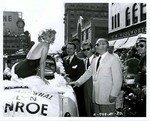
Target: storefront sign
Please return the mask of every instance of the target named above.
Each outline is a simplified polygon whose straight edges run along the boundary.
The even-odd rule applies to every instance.
[[[18,28],[17,23],[20,18],[19,19],[19,14],[21,13],[17,12],[10,12],[4,11],[3,14],[3,25],[4,35],[13,34],[20,35],[18,34],[23,33],[23,28],[19,29],[21,28]]]
[[[129,27],[131,28],[128,28],[115,32],[109,34],[110,38],[112,39],[125,38],[137,35],[141,33],[146,33],[146,25],[141,24],[143,25],[138,24],[140,25]]]

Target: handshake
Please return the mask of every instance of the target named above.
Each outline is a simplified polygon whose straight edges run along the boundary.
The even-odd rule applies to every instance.
[[[78,87],[80,86],[78,82],[76,81],[71,82],[67,83],[70,85],[73,85],[73,88]]]
[[[80,86],[78,82],[76,81],[72,81],[68,76],[64,76],[65,79],[67,83],[67,85],[73,85],[73,88],[78,87]]]

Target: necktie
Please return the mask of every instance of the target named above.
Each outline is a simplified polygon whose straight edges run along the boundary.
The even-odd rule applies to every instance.
[[[67,63],[69,66],[70,62],[70,56],[67,60]]]
[[[97,70],[98,69],[101,57],[102,56],[100,56],[97,62],[97,63],[96,72]]]
[[[87,62],[87,70],[90,65],[90,62],[88,57]]]

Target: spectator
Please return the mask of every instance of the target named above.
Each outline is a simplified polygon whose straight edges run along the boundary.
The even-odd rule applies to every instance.
[[[67,47],[65,46],[64,45],[61,49],[62,51],[60,55],[60,56],[62,59],[67,56]]]
[[[67,46],[67,52],[68,56],[63,59],[63,63],[65,70],[65,71],[69,78],[73,81],[77,80],[84,72],[85,70],[85,66],[83,60],[79,59],[75,54],[76,50],[76,45],[73,43],[68,43]],[[77,99],[79,111],[79,116],[85,116],[85,112],[84,99],[83,90],[83,86],[79,87],[78,87],[74,89]]]
[[[92,95],[92,91],[93,85],[92,78],[90,78],[84,85],[84,97],[85,103],[86,115],[88,116],[92,116],[93,114],[93,110]],[[94,57],[93,51],[92,48],[92,44],[89,42],[83,42],[81,46],[82,48],[83,54],[84,54],[86,58],[84,59],[85,61],[85,70],[89,69],[88,68],[91,64]]]
[[[11,76],[11,60],[9,58],[5,64],[5,69],[3,73],[3,79],[6,80],[4,79],[10,80]]]
[[[136,48],[132,47],[134,48],[132,48],[128,51],[127,58],[123,64],[124,66],[124,72],[125,70],[124,77],[127,78],[125,77],[130,78],[129,76],[131,75],[133,79],[134,78],[137,76],[138,72],[138,66],[137,66],[139,63],[139,57],[137,53],[135,52],[137,52]]]
[[[139,37],[136,45],[138,52],[141,57],[140,58],[139,69],[140,77],[141,77],[139,81],[139,83],[141,86],[145,86],[146,84],[146,38],[142,37]]]
[[[139,101],[137,105],[138,105],[137,111],[137,115],[141,117],[145,117],[146,115],[146,37],[141,37],[143,36],[139,37],[138,37],[136,45],[138,52],[139,55],[141,56],[139,66],[139,78],[137,80],[138,84],[142,91],[141,100],[142,101]]]
[[[108,47],[108,52],[111,54],[113,54],[120,60],[119,56],[115,53],[114,52],[114,45],[113,47],[112,45]]]
[[[77,57],[81,58],[85,58],[84,54],[83,53],[80,48],[81,48],[80,45],[80,40],[78,38],[74,38],[73,40],[72,38],[72,42],[76,45],[76,52],[75,53]]]

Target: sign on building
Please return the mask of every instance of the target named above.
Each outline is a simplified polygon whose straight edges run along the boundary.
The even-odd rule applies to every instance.
[[[24,25],[25,25],[22,19],[22,13],[20,12],[8,12],[4,11],[3,14],[3,27],[4,35],[9,35],[7,34],[14,35],[18,35],[22,33],[23,33],[24,29]],[[21,22],[22,20],[22,26],[20,26],[21,24],[20,20]]]

